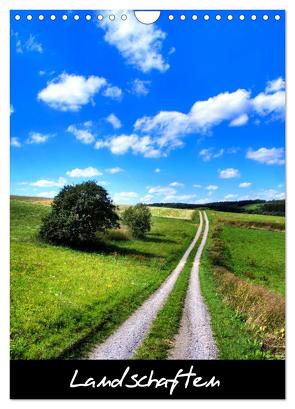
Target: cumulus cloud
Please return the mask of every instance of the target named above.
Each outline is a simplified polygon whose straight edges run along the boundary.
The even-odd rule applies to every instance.
[[[247,188],[251,186],[253,184],[250,182],[243,182],[239,184],[239,187],[242,188]]]
[[[259,93],[252,101],[254,109],[260,116],[264,116],[271,115],[271,119],[283,119],[285,114],[285,81],[280,77],[276,79],[268,82],[264,92]]]
[[[147,194],[140,199],[142,201],[140,202],[147,203],[151,203],[153,199],[153,195],[149,194]]]
[[[31,186],[43,188],[44,187],[62,187],[65,185],[66,181],[66,179],[62,177],[59,177],[58,180],[53,180],[41,179],[30,183]]]
[[[160,173],[161,171],[161,169],[160,168],[156,168],[155,171],[155,173]]]
[[[117,203],[130,203],[135,202],[133,201],[139,197],[139,196],[137,192],[129,191],[127,192],[122,192],[114,193],[112,196],[114,202]]]
[[[103,91],[103,95],[112,99],[119,100],[121,99],[123,93],[121,89],[117,86],[109,86]]]
[[[122,124],[119,118],[113,113],[112,113],[106,117],[106,121],[112,125],[114,129],[118,129],[122,127]]]
[[[202,160],[206,162],[211,160],[212,159],[218,158],[222,156],[224,153],[224,149],[222,148],[218,150],[216,150],[213,148],[205,148],[207,149],[203,149],[199,152],[199,156],[203,159]]]
[[[12,137],[11,140],[11,146],[18,148],[20,148],[22,145],[18,137]]]
[[[246,158],[254,160],[260,163],[266,164],[269,165],[282,165],[285,163],[284,156],[284,148],[273,148],[267,149],[269,148],[262,147],[255,151],[256,150],[249,149],[246,155]]]
[[[44,143],[50,138],[55,135],[51,134],[44,134],[37,132],[31,132],[29,135],[28,140],[27,138],[26,143],[31,144],[40,144]]]
[[[236,178],[240,177],[240,173],[238,169],[232,168],[226,168],[228,169],[219,170],[219,178],[223,179],[227,179]]]
[[[182,187],[185,185],[182,183],[178,182],[174,181],[176,182],[171,182],[169,185],[169,186],[174,187]]]
[[[133,80],[131,84],[131,88],[130,92],[135,95],[138,96],[145,96],[149,93],[150,89],[149,86],[150,88],[151,81],[145,80],[141,80],[137,78]]]
[[[203,186],[199,184],[193,184],[193,187],[196,188],[200,188]]]
[[[91,144],[95,142],[95,137],[91,130],[92,122],[88,121],[84,123],[79,125],[72,125],[68,126],[67,131],[68,132],[74,135],[76,139],[85,144]]]
[[[79,168],[76,168],[66,172],[67,176],[74,178],[84,178],[97,176],[101,176],[103,173],[98,170],[97,168],[93,167],[88,167],[83,169]]]
[[[153,186],[155,187],[150,187],[148,188],[148,192],[149,194],[158,195],[171,196],[176,194],[176,189],[172,188],[173,187],[161,186]]]
[[[242,126],[246,124],[248,122],[249,118],[250,117],[246,114],[243,114],[234,119],[230,122],[229,126],[234,127]]]
[[[111,174],[115,174],[119,173],[124,172],[124,169],[123,169],[119,167],[115,167],[111,168],[105,169],[106,172]]]
[[[269,94],[269,93],[273,93],[278,91],[285,90],[285,82],[283,78],[281,77],[278,78],[274,80],[268,81],[265,91],[265,92]]]
[[[206,189],[210,191],[213,191],[218,189],[218,186],[216,185],[210,185],[206,186]]]
[[[125,22],[118,18],[111,22],[107,17],[110,12],[105,12],[106,17],[98,24],[105,32],[104,38],[107,43],[117,48],[117,49],[121,55],[128,64],[145,73],[147,73],[153,70],[157,70],[161,72],[165,72],[169,68],[169,64],[165,60],[161,52],[163,40],[165,39],[166,34],[154,24],[147,25],[141,23],[135,18],[134,13],[124,12],[128,17],[126,22]]]
[[[83,106],[93,102],[93,98],[99,91],[104,90],[103,95],[112,98],[118,98],[123,94],[119,87],[110,86],[105,78],[92,75],[88,77],[85,77],[81,75],[63,73],[47,83],[47,86],[39,92],[37,98],[41,101],[49,105],[51,108],[62,111],[79,111]]]
[[[213,128],[225,122],[230,126],[243,126],[249,121],[251,117],[268,117],[272,119],[283,119],[285,107],[285,91],[281,89],[274,91],[275,87],[268,84],[265,91],[254,97],[253,98],[250,91],[243,89],[239,89],[233,92],[224,92],[202,101],[196,101],[192,106],[188,113],[176,111],[161,111],[153,116],[144,116],[137,119],[134,125],[134,130],[140,135],[148,134],[152,138],[155,148],[160,150],[161,154],[166,154],[173,149],[183,145],[183,139],[186,135],[193,134],[206,134],[211,132]],[[204,150],[201,155],[206,160],[210,160],[214,154],[210,151]],[[270,88],[273,90],[272,93],[266,90]]]
[[[98,140],[95,145],[95,149],[109,148],[113,154],[120,155],[130,152],[134,154],[141,154],[145,157],[159,157],[161,154],[159,150],[155,148],[154,144],[150,136],[145,136],[141,137],[136,134],[129,134],[131,135],[121,134],[123,135],[115,136],[111,137],[104,140]]]
[[[50,198],[54,198],[57,194],[59,192],[51,190],[53,191],[44,191],[40,193],[37,193],[36,196],[39,197]]]

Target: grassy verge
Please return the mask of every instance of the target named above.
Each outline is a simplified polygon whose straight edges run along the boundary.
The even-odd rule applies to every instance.
[[[183,270],[178,278],[172,291],[167,300],[155,319],[149,332],[141,345],[140,345],[133,358],[138,359],[162,360],[166,359],[173,344],[173,340],[178,331],[181,319],[191,271],[195,254],[196,254],[200,239],[191,253]]]
[[[284,330],[285,314],[283,298],[262,287],[246,282],[227,270],[222,265],[227,254],[219,237],[218,227],[214,229],[214,222],[212,227],[203,257],[201,261],[200,275],[202,291],[211,315],[213,329],[219,352],[219,359],[279,359],[284,357]]]
[[[193,221],[154,217],[152,230],[145,240],[128,240],[124,237],[114,240],[109,239],[105,244],[89,251],[81,251],[68,248],[48,245],[40,242],[36,237],[42,217],[49,211],[50,207],[12,200],[11,210],[11,359],[48,359],[81,357],[93,343],[102,341],[132,313],[165,279],[177,263],[195,234],[195,225]]]

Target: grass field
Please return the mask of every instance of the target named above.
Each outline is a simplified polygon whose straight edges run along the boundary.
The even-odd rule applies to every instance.
[[[266,287],[283,295],[285,290],[285,237],[284,232],[249,229],[229,225],[225,225],[222,230],[221,239],[224,241],[226,250],[226,267],[240,277]]]
[[[285,224],[285,217],[279,216],[264,215],[254,214],[239,213],[223,212],[210,211],[209,213],[217,220],[222,221],[244,222],[251,223],[259,223],[267,225],[268,224],[275,226],[279,228],[284,228]]]
[[[99,243],[97,249],[87,252],[43,244],[37,240],[37,234],[42,217],[50,211],[50,207],[12,199],[11,204],[11,358],[16,359],[52,359],[60,357],[79,357],[91,343],[103,340],[145,300],[163,281],[175,266],[192,239],[197,226],[190,220],[176,219],[161,217],[154,217],[152,230],[145,240],[110,240],[106,243]]]
[[[158,207],[150,207],[150,210],[153,216],[160,217],[167,217],[179,219],[191,220],[191,219],[195,213],[195,210],[187,209],[168,208]]]
[[[284,357],[285,315],[284,301],[285,275],[285,239],[283,231],[276,231],[275,218],[277,223],[284,225],[284,218],[269,216],[248,215],[231,213],[208,212],[211,225],[209,238],[204,255],[201,261],[200,275],[202,291],[208,306],[211,316],[213,329],[219,352],[219,359],[280,359]],[[263,223],[264,227],[257,229],[247,223],[241,227],[231,222],[240,222],[241,219]]]

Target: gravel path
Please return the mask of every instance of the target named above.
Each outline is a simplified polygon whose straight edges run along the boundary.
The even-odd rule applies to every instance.
[[[200,223],[195,236],[192,242],[184,254],[176,268],[172,272],[164,282],[127,320],[103,343],[95,347],[95,349],[89,354],[88,359],[94,360],[97,359],[130,359],[146,334],[160,309],[169,295],[190,254],[201,234],[203,223],[203,218],[201,212],[199,212],[200,219]]]
[[[217,359],[217,348],[214,341],[210,323],[210,317],[208,311],[201,294],[199,276],[199,270],[200,258],[207,239],[209,228],[209,222],[205,211],[204,213],[205,227],[201,243],[196,254],[193,265],[182,317],[179,332],[175,339],[175,343],[173,348],[170,352],[168,359],[197,360],[204,360]]]

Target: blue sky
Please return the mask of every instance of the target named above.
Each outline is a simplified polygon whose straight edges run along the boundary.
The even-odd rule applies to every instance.
[[[157,202],[179,202],[200,203],[212,201],[262,198],[267,200],[284,198],[285,174],[285,81],[284,12],[270,12],[268,21],[263,19],[264,12],[256,12],[256,20],[251,19],[252,12],[244,13],[245,19],[241,21],[238,12],[232,12],[233,20],[227,21],[227,12],[218,12],[222,17],[220,21],[215,20],[216,12],[209,12],[210,20],[204,20],[205,12],[196,13],[199,19],[192,20],[192,12],[186,12],[186,20],[180,21],[181,12],[162,12],[157,23],[149,26],[139,23],[132,13],[125,13],[128,20],[122,21],[118,12],[114,21],[97,19],[98,13],[91,13],[91,20],[86,20],[87,12],[81,12],[79,21],[74,19],[75,13],[58,11],[54,21],[50,20],[51,12],[42,12],[44,20],[38,20],[39,12],[32,12],[33,20],[27,21],[23,12],[19,21],[14,20],[16,12],[12,12],[11,31],[11,194],[52,197],[66,184],[79,183],[84,180],[95,180],[107,189],[116,203]],[[168,18],[169,14],[175,15],[173,21]],[[280,20],[274,19],[276,14],[280,15]]]

